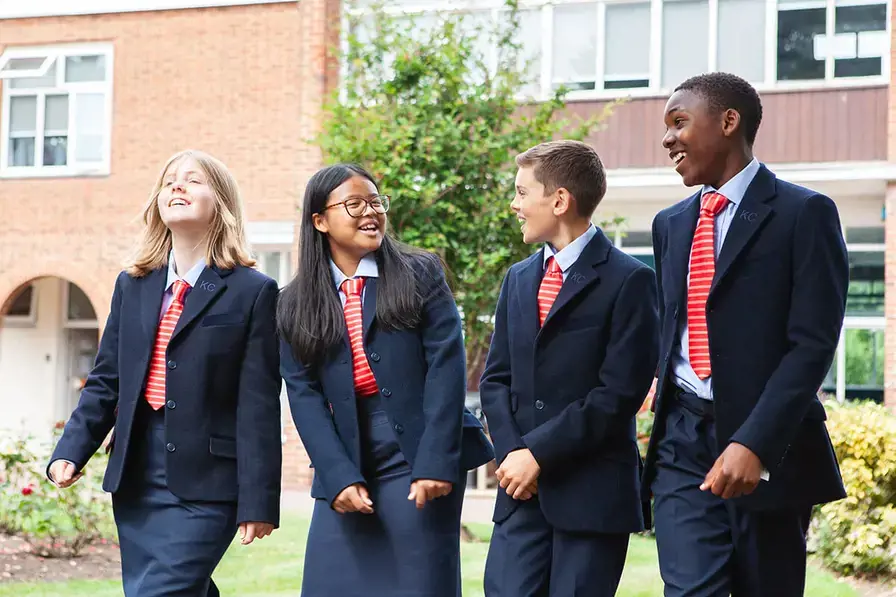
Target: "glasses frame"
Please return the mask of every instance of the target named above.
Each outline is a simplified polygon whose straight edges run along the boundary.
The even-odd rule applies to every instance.
[[[343,206],[348,216],[357,219],[362,218],[367,211],[368,206],[376,213],[383,214],[388,212],[391,201],[391,196],[386,194],[378,194],[367,198],[356,196],[351,197],[343,201],[325,206],[322,212],[338,206]],[[362,200],[365,204],[364,209],[357,215],[353,215],[349,209],[347,203],[355,200]],[[379,199],[383,205],[383,211],[379,211],[373,207],[372,202]]]

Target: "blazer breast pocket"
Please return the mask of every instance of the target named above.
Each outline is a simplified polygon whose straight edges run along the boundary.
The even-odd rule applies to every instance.
[[[201,324],[202,327],[212,327],[236,325],[242,324],[244,321],[242,314],[238,313],[221,313],[208,315],[202,319]]]

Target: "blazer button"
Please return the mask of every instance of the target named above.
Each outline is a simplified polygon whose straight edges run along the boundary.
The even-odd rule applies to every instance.
[[[392,395],[392,392],[387,388],[383,388],[381,391],[381,393],[384,397],[388,397]]]
[[[380,360],[380,356],[378,353],[374,352],[370,354],[370,359],[375,362],[379,362]]]
[[[400,424],[395,424],[394,427],[395,432],[399,434],[403,433],[403,426]]]
[[[166,408],[172,409],[172,410],[176,408],[176,402],[172,400],[168,400],[166,406],[168,407]]]
[[[176,448],[175,444],[171,443],[167,443],[166,448],[168,452],[173,452],[177,449]]]
[[[544,403],[540,400],[536,400],[535,403],[535,408],[538,410],[542,410],[544,407]]]
[[[175,369],[177,365],[175,361],[173,360],[169,360],[167,363],[167,367],[170,369]]]

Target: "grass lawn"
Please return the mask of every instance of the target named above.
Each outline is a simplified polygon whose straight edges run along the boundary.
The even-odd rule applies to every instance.
[[[224,596],[237,595],[241,597],[297,597],[300,591],[305,536],[307,531],[307,520],[294,515],[287,515],[282,528],[270,537],[245,548],[236,543],[224,558],[214,577]],[[618,597],[657,597],[662,595],[662,585],[657,568],[655,544],[650,538],[632,537],[628,558]],[[119,582],[106,580],[63,583],[0,583],[0,597],[55,597],[62,595],[73,597],[118,597],[122,595]],[[490,525],[471,525],[471,530],[482,538],[482,542],[462,544],[464,588],[464,597],[482,597],[482,577],[490,532]],[[859,597],[854,589],[825,572],[811,567],[806,594],[815,597]],[[63,561],[55,565],[66,566],[67,562]]]

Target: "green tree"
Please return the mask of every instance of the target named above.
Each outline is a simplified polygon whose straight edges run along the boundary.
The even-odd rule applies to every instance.
[[[317,140],[326,163],[348,161],[363,164],[381,183],[381,190],[393,197],[394,210],[388,214],[396,236],[405,242],[439,253],[448,264],[458,305],[463,315],[470,387],[474,387],[489,345],[493,311],[504,273],[512,263],[529,255],[533,249],[522,243],[518,222],[508,207],[514,193],[514,155],[540,142],[558,137],[581,139],[604,123],[616,103],[610,103],[588,119],[573,119],[562,115],[567,89],[559,89],[544,102],[527,101],[521,94],[534,81],[532,63],[522,55],[516,0],[509,0],[498,24],[477,27],[469,16],[427,15],[424,20],[390,16],[375,8],[362,16],[347,10],[348,39],[340,53],[343,83],[326,104],[323,128]]]

